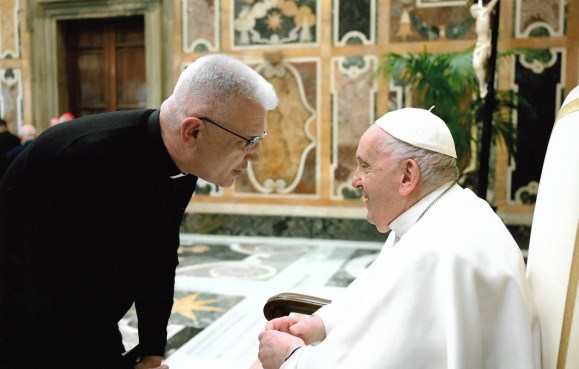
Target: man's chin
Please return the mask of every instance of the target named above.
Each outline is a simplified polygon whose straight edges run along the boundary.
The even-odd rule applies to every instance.
[[[377,231],[380,233],[384,234],[390,231],[390,228],[388,226],[384,227],[380,228],[382,227],[376,226]]]
[[[223,181],[220,181],[220,183],[216,183],[218,186],[223,187],[232,187],[235,182],[235,178],[231,178]]]
[[[381,233],[386,233],[391,230],[390,229],[388,226],[389,225],[377,224],[373,218],[370,218],[368,215],[367,220],[370,224],[374,225],[378,232]]]

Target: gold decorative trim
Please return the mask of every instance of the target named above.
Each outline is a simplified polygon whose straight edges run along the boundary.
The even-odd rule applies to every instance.
[[[573,100],[569,103],[562,107],[557,115],[556,120],[557,121],[569,114],[579,111],[579,98]]]
[[[579,222],[576,231],[575,245],[571,264],[567,294],[564,312],[562,329],[557,362],[557,369],[565,369],[568,353],[575,306],[579,281]],[[579,99],[573,100],[576,109],[574,111],[579,110]]]

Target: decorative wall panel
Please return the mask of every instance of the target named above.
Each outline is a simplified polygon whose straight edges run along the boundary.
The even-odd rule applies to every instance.
[[[402,86],[395,84],[391,78],[389,84],[388,107],[388,111],[396,110],[402,108],[404,105],[404,98],[407,94]]]
[[[182,9],[183,51],[187,53],[209,51],[218,51],[220,47],[219,45],[220,25],[219,18],[220,0],[182,0]]]
[[[422,7],[424,8],[433,7],[454,6],[465,6],[470,1],[466,0],[417,0],[416,6],[420,8]]]
[[[376,40],[376,0],[360,0],[356,1],[346,0],[334,0],[335,9],[333,10],[334,20],[333,25],[334,45],[355,44],[375,44]]]
[[[234,48],[257,46],[279,46],[283,45],[304,46],[317,45],[320,19],[319,14],[319,0],[232,0],[234,11],[232,12],[233,20],[232,25]]]
[[[235,188],[236,193],[244,193],[278,195],[317,195],[317,180],[319,172],[319,164],[317,144],[319,136],[319,118],[317,112],[319,65],[318,60],[295,60],[287,59],[275,64],[265,63],[254,67],[275,87],[280,99],[280,105],[274,110],[266,113],[266,129],[269,135],[261,144],[261,160],[257,163],[249,166],[247,173],[236,181]]]
[[[410,42],[414,41],[466,39],[474,38],[474,33],[472,27],[474,20],[470,14],[469,9],[469,5],[462,1],[449,1],[405,0],[391,1],[390,18],[390,42]]]
[[[22,97],[22,74],[20,69],[6,68],[8,69],[0,69],[0,116],[8,122],[10,130],[14,133],[23,124],[22,109],[23,98]]]
[[[562,102],[562,89],[563,73],[562,62],[565,51],[557,50],[545,50],[545,58],[540,61],[530,61],[518,56],[514,62],[514,82],[519,93],[533,108],[532,110],[536,117],[530,117],[527,110],[519,108],[517,122],[517,152],[515,158],[515,163],[510,170],[510,184],[509,201],[520,204],[534,204],[541,172],[550,134],[554,124],[554,117]],[[539,122],[533,125],[528,122]]]
[[[515,9],[515,37],[519,38],[549,36],[562,36],[564,32],[565,10],[565,0],[516,0]],[[577,0],[568,0],[572,2]]]
[[[374,75],[377,63],[377,58],[369,56],[358,56],[356,57],[341,57],[332,59],[332,129],[332,197],[337,199],[352,198],[361,198],[361,192],[351,187],[351,181],[357,167],[356,152],[359,140],[368,127],[375,119],[376,81]]]
[[[2,0],[0,3],[0,59],[8,58],[15,59],[20,57],[20,41],[18,29],[19,25],[18,18],[19,4],[19,0]]]
[[[219,52],[234,56],[254,67],[274,85],[280,96],[280,107],[266,114],[266,125],[269,135],[261,144],[261,161],[250,166],[230,189],[200,180],[188,212],[275,215],[320,218],[354,218],[365,221],[366,210],[350,183],[356,167],[355,152],[360,136],[380,114],[414,104],[416,88],[399,86],[373,73],[384,53],[445,53],[461,51],[475,44],[476,35],[470,9],[473,4],[488,0],[0,0],[0,114],[7,118],[13,132],[25,121],[46,129],[48,118],[68,104],[63,98],[66,87],[60,87],[66,73],[60,65],[62,31],[59,27],[61,20],[80,19],[93,16],[112,17],[140,14],[144,15],[149,106],[157,107],[172,90],[181,68],[207,53]],[[531,223],[534,199],[547,140],[561,99],[577,84],[579,53],[579,2],[575,0],[500,0],[501,27],[498,39],[498,50],[505,51],[513,48],[546,49],[540,60],[507,59],[497,64],[497,89],[518,91],[533,107],[538,118],[531,119],[522,108],[516,112],[519,152],[511,163],[502,145],[493,146],[490,153],[489,196],[497,207],[497,214],[509,224],[527,225]],[[468,170],[476,172],[478,155],[472,155]],[[477,185],[464,182],[475,191]]]

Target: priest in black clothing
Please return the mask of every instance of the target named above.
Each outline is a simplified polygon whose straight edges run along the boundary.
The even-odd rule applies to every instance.
[[[84,117],[52,127],[43,133],[14,161],[0,184],[0,367],[24,369],[33,368],[155,368],[161,366],[166,343],[166,329],[172,306],[180,224],[199,178],[224,187],[230,186],[248,164],[259,160],[260,142],[264,137],[265,113],[278,105],[278,98],[271,84],[248,66],[236,59],[215,54],[202,57],[187,67],[178,80],[173,93],[158,110],[121,111]],[[136,307],[139,325],[139,346],[126,356],[117,323],[134,303]]]

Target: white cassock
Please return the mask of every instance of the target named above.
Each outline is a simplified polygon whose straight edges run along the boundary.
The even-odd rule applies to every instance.
[[[294,353],[280,368],[317,369],[439,369],[443,368],[464,369],[539,369],[541,365],[539,324],[525,275],[525,265],[519,248],[502,222],[486,202],[478,198],[472,191],[448,183],[428,195],[390,224],[392,230],[380,254],[373,264],[348,287],[343,295],[317,312],[326,326],[326,339],[316,345],[304,347]],[[416,221],[429,204],[450,186],[450,190],[431,206],[420,220]]]

